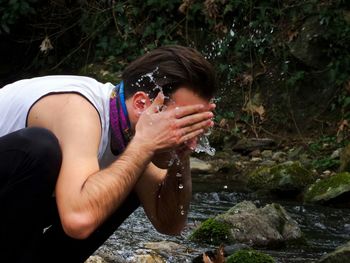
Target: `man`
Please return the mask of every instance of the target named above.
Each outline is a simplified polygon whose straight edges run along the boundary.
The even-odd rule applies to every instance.
[[[167,234],[179,234],[185,224],[191,196],[191,180],[189,166],[189,154],[196,145],[196,138],[213,125],[212,119],[215,106],[209,102],[215,91],[214,73],[210,64],[194,49],[178,46],[167,46],[152,51],[130,64],[123,73],[121,83],[115,87],[109,83],[103,84],[91,78],[76,76],[49,76],[18,81],[0,89],[0,238],[1,244],[0,249],[3,262],[82,262],[97,249],[138,206],[142,205],[149,219],[158,231]]]

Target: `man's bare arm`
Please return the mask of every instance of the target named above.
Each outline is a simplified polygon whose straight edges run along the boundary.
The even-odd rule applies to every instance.
[[[189,162],[189,156],[175,160],[168,170],[160,169],[150,162],[144,174],[141,176],[136,185],[136,191],[144,207],[144,209],[148,217],[156,229],[161,233],[174,235],[179,234],[185,225],[189,208],[192,192],[192,186]]]

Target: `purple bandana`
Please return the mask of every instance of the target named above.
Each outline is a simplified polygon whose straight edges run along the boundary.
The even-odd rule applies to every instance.
[[[130,134],[130,125],[128,117],[128,113],[126,108],[124,96],[124,87],[123,82],[119,83],[111,93],[110,102],[110,114],[111,136],[111,150],[114,155],[118,155],[122,153],[125,149],[127,145],[130,140],[131,135]]]

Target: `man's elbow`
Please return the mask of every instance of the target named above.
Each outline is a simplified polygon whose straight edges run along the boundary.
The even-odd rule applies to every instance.
[[[66,234],[67,235],[72,238],[82,240],[88,238],[96,229],[97,225],[95,221],[93,220],[91,216],[82,214],[79,214],[75,213],[77,214],[72,214],[61,219],[62,228]]]
[[[162,224],[158,224],[160,225],[155,226],[156,229],[159,233],[167,235],[176,236],[181,235],[182,232],[184,228],[184,224],[177,225],[173,224],[166,224],[168,225]]]

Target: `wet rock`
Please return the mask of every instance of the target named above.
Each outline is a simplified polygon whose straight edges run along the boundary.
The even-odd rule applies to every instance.
[[[350,193],[350,172],[342,172],[328,178],[318,180],[307,189],[304,195],[305,202],[320,203],[328,203],[340,205],[343,204],[346,206],[348,206],[349,199],[347,198]]]
[[[97,255],[92,255],[94,256],[90,256],[85,262],[86,263],[107,263],[107,261],[106,261],[101,257]]]
[[[158,255],[154,254],[146,254],[144,255],[138,255],[134,256],[133,261],[132,259],[131,263],[164,263],[166,262],[163,258]]]
[[[272,149],[276,147],[276,143],[273,139],[267,138],[244,138],[240,140],[233,146],[232,150],[244,154],[248,154],[253,151],[258,150]]]
[[[278,204],[269,204],[262,208],[257,208],[251,201],[245,201],[238,204],[225,213],[205,221],[191,234],[191,239],[202,243],[217,244],[226,243],[224,244],[242,243],[254,246],[272,247],[279,246],[287,242],[298,240],[302,238],[302,233],[298,225],[287,213],[283,207]]]
[[[209,163],[208,163],[197,158],[192,157],[190,158],[190,162],[191,172],[193,173],[208,174],[214,172],[214,170],[213,166]]]
[[[298,240],[302,238],[302,233],[296,221],[292,219],[282,206],[274,203],[258,209],[251,201],[245,201],[238,204],[225,213],[216,217],[217,221],[230,225],[232,237],[235,242],[250,244],[254,246],[272,247],[281,245],[287,242]]]
[[[176,251],[181,250],[186,250],[186,247],[181,245],[174,242],[168,241],[161,241],[159,242],[153,242],[145,243],[144,246],[145,248],[150,249],[151,249],[158,252],[165,252],[167,253]]]
[[[322,257],[317,263],[338,263],[349,262],[350,254],[350,242],[347,243],[337,248],[335,251],[328,254]]]
[[[310,171],[306,169],[298,162],[294,162],[290,161],[285,163],[276,165],[271,167],[262,167],[258,168],[252,172],[248,176],[248,181],[247,185],[250,189],[255,190],[264,190],[277,193],[284,194],[296,195],[303,191],[306,186],[314,182],[315,178],[314,174]]]
[[[264,253],[249,249],[245,249],[236,252],[232,255],[227,258],[225,262],[228,263],[272,263],[276,262],[273,257]]]

